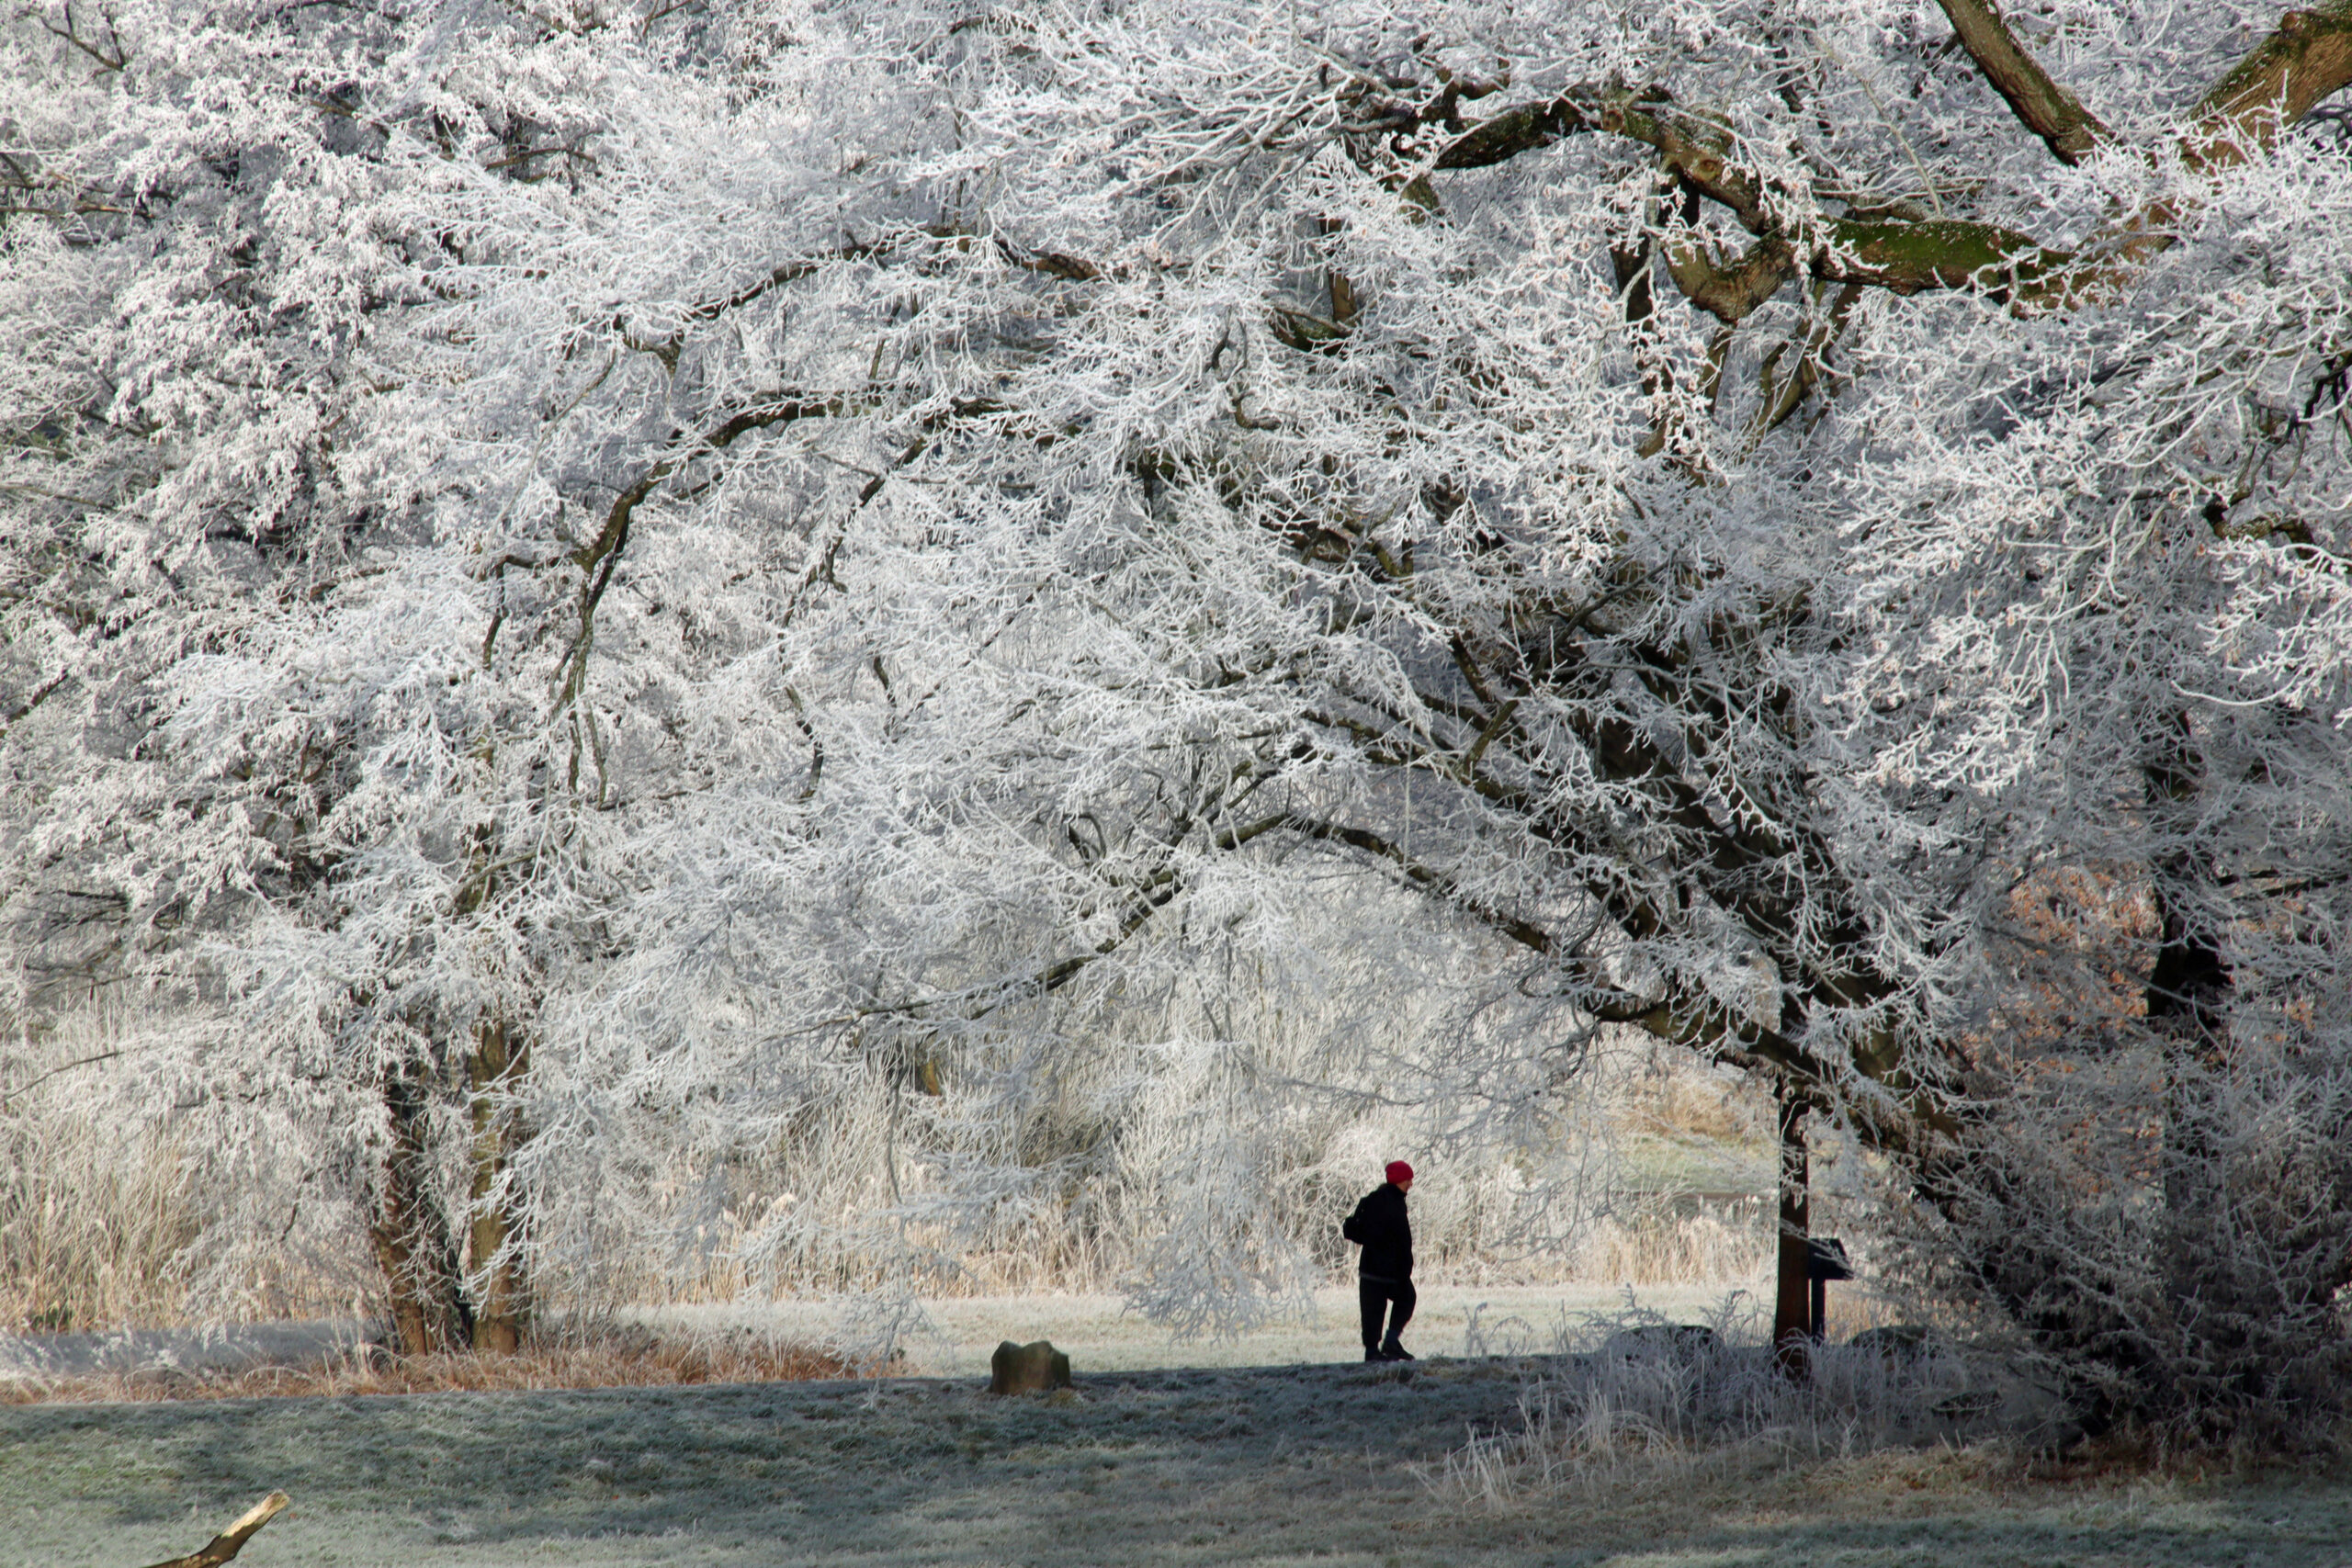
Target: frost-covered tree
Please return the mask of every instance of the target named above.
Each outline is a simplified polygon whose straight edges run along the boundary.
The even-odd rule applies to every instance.
[[[224,743],[180,744],[182,711],[214,699],[204,663],[360,575],[412,465],[397,429],[373,412],[401,312],[422,298],[392,217],[400,185],[359,101],[402,40],[387,19],[258,6],[198,17],[167,6],[25,8],[7,21],[6,287],[7,524],[0,537],[5,599],[11,943],[32,1010],[64,983],[140,973],[179,993],[207,984],[194,950],[327,880],[341,848],[317,827],[349,790],[356,770],[305,715],[285,713]],[[183,1040],[140,1055],[127,1117],[160,1118],[191,1100],[220,1118],[204,1146],[241,1201],[207,1242],[237,1236],[202,1282],[232,1292],[255,1248],[320,1243],[342,1214],[322,1189],[367,1187],[370,1173],[276,1152],[371,1112],[364,1068],[241,1053],[228,1073],[209,1071],[210,1043]],[[289,1165],[312,1179],[275,1179]]]
[[[2139,1029],[2190,1044],[2165,1058],[2168,1200],[2229,1184],[2191,1079],[2248,1065],[2278,1028],[2323,1080],[2340,1062],[2334,904],[2342,845],[2342,149],[2331,128],[2293,130],[2347,79],[2345,16],[2078,10],[2023,31],[1985,7],[1815,13],[1709,6],[1602,18],[1114,11],[1002,19],[959,145],[922,168],[944,195],[925,264],[966,266],[990,332],[940,368],[881,503],[923,524],[922,559],[956,586],[899,619],[864,611],[842,671],[910,669],[1043,669],[985,724],[946,718],[952,691],[922,689],[948,735],[1076,737],[1086,803],[1134,756],[1183,757],[1189,768],[1099,849],[1065,806],[1015,842],[1111,884],[1071,903],[1094,922],[1065,956],[873,1004],[931,1032],[940,1014],[1060,984],[1193,897],[1315,854],[1378,866],[1525,951],[1517,989],[1556,1004],[1551,1027],[1510,1044],[1524,1065],[1607,1022],[1636,1025],[1774,1081],[1798,1170],[1804,1110],[1833,1111],[1903,1162],[1934,1205],[1977,1215],[1992,1147],[1971,1130],[2016,1108],[1988,1015],[2009,989],[2012,905],[2053,867],[2104,869],[2113,898],[2144,888],[2153,940],[2108,942],[2095,963],[2140,969]],[[2064,1243],[1996,1206],[1973,1275],[2037,1325],[2044,1280],[2085,1279]],[[992,744],[921,777],[967,810],[1011,772]],[[2343,1280],[2334,1218],[2307,1230],[2304,1322]],[[1781,1317],[1800,1311],[1802,1186],[1791,1183]],[[2174,1302],[2208,1295],[2219,1262],[2172,1281]],[[2219,1219],[2158,1253],[2210,1258]],[[1024,630],[1062,654],[999,652]]]
[[[1151,831],[1122,834],[1124,898],[1087,897],[1098,938],[989,983],[1045,987],[1243,865],[1323,853],[1380,866],[1527,951],[1520,988],[1555,999],[1566,1042],[1597,1021],[1633,1023],[1776,1081],[1796,1163],[1804,1108],[1835,1111],[1894,1155],[1958,1229],[1971,1275],[2064,1352],[2151,1370],[2207,1337],[2225,1278],[2261,1275],[2249,1306],[2321,1335],[2346,1266],[2337,1179],[2324,1173],[2250,1249],[2220,1246],[2248,1216],[2200,1085],[2290,1059],[2307,1155],[2334,1142],[2342,844],[2342,146],[2329,124],[2292,130],[2346,80],[2344,15],[2174,17],[2118,9],[2054,15],[2039,40],[1983,7],[1792,17],[1723,6],[1544,28],[1502,16],[1315,17],[1296,29],[1244,13],[1011,18],[968,140],[932,175],[986,212],[939,222],[994,287],[1030,274],[1032,336],[953,364],[946,428],[913,433],[893,503],[917,509],[959,581],[1014,585],[1029,627],[1086,627],[1015,712],[1113,742],[1092,757],[1210,756]],[[2092,962],[2139,970],[2136,1037],[2157,1036],[2165,1171],[2098,1263],[2039,1213],[1997,1201],[2000,1126],[2037,1086],[1993,1021],[2020,955],[2009,917],[2054,868],[2103,871],[2109,901],[2148,900],[2148,940],[2117,932]],[[954,606],[927,592],[889,666],[969,668],[1023,624],[1000,595],[947,650]],[[2099,1269],[2159,1257],[2170,1326],[2098,1319]],[[922,1021],[985,997],[962,978],[884,1010]],[[1803,1252],[1784,1247],[1781,1316],[1797,1315]],[[2152,1239],[2143,1202],[2161,1193],[2177,1233]],[[2052,1280],[2086,1295],[2052,1312]]]
[[[1249,1111],[1393,1094],[1475,1149],[1532,1140],[1599,1032],[1627,1028],[1755,1074],[1784,1106],[1783,1328],[1801,1301],[1804,1117],[1826,1114],[1894,1158],[1962,1276],[2064,1354],[2156,1360],[2038,1292],[2230,1230],[2238,1089],[2259,1078],[2323,1109],[2343,1056],[2345,152],[2326,104],[2352,75],[2352,14],[2268,6],[1690,4],[1640,7],[1160,6],[418,10],[275,137],[363,135],[338,199],[267,209],[286,255],[354,254],[348,339],[283,312],[223,328],[222,345],[300,339],[343,510],[200,594],[174,581],[147,663],[104,637],[52,691],[119,721],[24,731],[39,863],[148,912],[227,894],[154,942],[237,1000],[239,1059],[277,1082],[320,1060],[470,1219],[478,1293],[503,1258],[566,1269],[616,1238],[757,1202],[748,1257],[808,1257],[827,1235],[901,1264],[1111,1180],[1144,1104],[1191,1105],[1193,1184],[1147,1200],[1169,1235],[1137,1287],[1180,1316],[1279,1284],[1299,1244],[1247,1220],[1282,1161],[1234,1131]],[[102,496],[41,479],[55,569],[116,578],[208,517],[200,476],[96,395],[92,342],[144,343],[144,319],[47,300],[113,301],[162,275],[139,219],[77,250],[62,214],[10,225],[13,288],[40,293],[9,354],[13,429],[79,432],[70,460],[158,474]],[[2107,1258],[2016,1206],[2049,1064],[2155,1062],[2162,1172],[2128,1188]],[[821,1214],[775,1161],[820,1162],[831,1118],[888,1186]],[[26,592],[9,633],[28,696],[64,668],[75,620]],[[2325,1179],[2297,1248],[2302,1321],[2344,1281]],[[26,19],[11,72],[64,77],[93,47],[60,12]],[[1443,984],[1446,1024],[1376,1032],[1384,987]],[[2036,942],[2019,910],[2074,890],[2096,941]],[[90,102],[40,133],[41,172],[106,141]],[[1282,1008],[1322,1021],[1307,1055],[1268,1048]],[[355,62],[360,35],[286,14],[277,23]],[[2020,1029],[2019,1010],[2098,1010],[2103,1030]],[[2169,1248],[2140,1243],[2153,1192],[2183,1222]],[[308,436],[267,435],[249,449],[298,474]],[[141,385],[223,382],[182,333],[187,366]],[[2203,1301],[2192,1269],[2147,1299]]]
[[[448,465],[447,416],[430,394],[470,375],[425,322],[469,263],[457,209],[469,186],[560,177],[585,129],[545,85],[582,68],[546,25],[475,7],[361,13],[260,5],[198,16],[175,7],[31,7],[9,22],[9,527],[6,536],[12,912],[33,1004],[59,963],[155,987],[156,1035],[135,1055],[148,1110],[203,1106],[220,1120],[202,1141],[247,1200],[207,1238],[206,1284],[232,1297],[252,1248],[284,1244],[299,1224],[327,1251],[357,1212],[407,1345],[513,1344],[523,1326],[508,1162],[534,990],[590,937],[576,916],[596,886],[578,853],[545,677],[567,640],[547,617],[563,585],[514,597],[443,532],[435,506],[479,477]],[[456,1284],[461,1240],[472,1258],[472,1294]],[[468,1197],[457,1236],[445,1187]]]

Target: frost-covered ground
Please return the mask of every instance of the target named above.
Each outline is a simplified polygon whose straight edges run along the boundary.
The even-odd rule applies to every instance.
[[[897,1306],[900,1373],[957,1376],[986,1372],[993,1348],[1002,1339],[1050,1338],[1083,1370],[1109,1371],[1358,1360],[1355,1298],[1350,1290],[1317,1292],[1304,1312],[1288,1314],[1228,1337],[1179,1341],[1108,1294],[1054,1293],[916,1300]],[[1452,1354],[1528,1353],[1572,1348],[1594,1337],[1593,1323],[1631,1312],[1754,1331],[1761,1327],[1754,1300],[1705,1287],[1653,1287],[1643,1292],[1636,1308],[1623,1290],[1588,1286],[1479,1287],[1425,1287],[1409,1337],[1415,1345]],[[385,1332],[383,1325],[345,1319],[54,1335],[0,1335],[0,1384],[158,1371],[232,1371],[265,1366],[302,1366],[352,1356]],[[871,1345],[877,1312],[830,1298],[769,1303],[643,1309],[625,1315],[667,1337],[748,1331],[768,1340],[809,1346]]]
[[[1319,1302],[1321,1327],[1277,1326],[1225,1345],[1177,1348],[1101,1298],[1058,1297],[927,1303],[938,1337],[911,1348],[961,1375],[827,1383],[0,1408],[0,1565],[147,1563],[189,1551],[272,1487],[296,1500],[240,1557],[254,1568],[696,1565],[914,1563],[947,1565],[1444,1564],[1708,1568],[1838,1563],[1843,1568],[2339,1568],[2352,1562],[2352,1487],[2326,1481],[2062,1486],[2024,1482],[1978,1451],[1900,1453],[1788,1470],[1682,1474],[1496,1511],[1443,1503],[1422,1477],[1472,1427],[1510,1422],[1527,1363],[1458,1356],[1472,1307],[1483,1302],[1482,1331],[1539,1344],[1580,1312],[1615,1303],[1602,1292],[1437,1291],[1417,1339],[1428,1359],[1402,1371],[1325,1358],[1353,1354],[1340,1294]],[[973,1373],[997,1338],[1044,1335],[1077,1351],[1079,1388],[1047,1398],[993,1399]],[[1317,1357],[1286,1364],[1143,1368],[1137,1357],[1226,1360],[1295,1343]],[[1668,1315],[1698,1316],[1695,1292],[1646,1301]]]
[[[2352,1562],[2352,1487],[2324,1479],[2263,1483],[2029,1484],[1982,1452],[1896,1453],[1790,1470],[1676,1474],[1495,1511],[1442,1501],[1424,1478],[1473,1426],[1510,1425],[1528,1361],[1463,1358],[1466,1337],[1525,1350],[1623,1301],[1613,1292],[1543,1288],[1434,1288],[1412,1338],[1429,1359],[1399,1371],[1358,1362],[1344,1292],[1317,1297],[1317,1321],[1269,1325],[1237,1340],[1181,1348],[1103,1298],[1059,1295],[923,1303],[933,1332],[910,1341],[910,1360],[934,1378],[571,1392],[0,1408],[0,1564],[148,1563],[192,1550],[270,1487],[292,1493],[295,1506],[248,1546],[239,1565],[399,1565],[424,1568],[789,1563],[998,1565],[1280,1563],[1727,1568],[1834,1563],[1852,1568],[2343,1568]],[[1046,1336],[1076,1354],[1077,1390],[1044,1399],[991,1399],[978,1375],[997,1339]],[[821,1331],[838,1309],[808,1303],[752,1312],[662,1314],[705,1325]],[[1641,1303],[1676,1320],[1709,1315],[1710,1292],[1660,1290]]]
[[[374,1326],[356,1318],[227,1325],[194,1330],[121,1330],[108,1333],[0,1336],[0,1382],[169,1369],[188,1371],[235,1371],[258,1366],[313,1364],[322,1359],[352,1356],[364,1349]]]
[[[1234,1337],[1181,1341],[1130,1310],[1118,1295],[1073,1293],[926,1299],[914,1302],[902,1346],[907,1371],[944,1376],[984,1375],[997,1343],[1046,1338],[1071,1355],[1078,1371],[1257,1366],[1361,1361],[1357,1303],[1352,1288],[1316,1292],[1307,1312],[1276,1318]],[[1650,1286],[1631,1298],[1623,1288],[1580,1285],[1509,1286],[1426,1285],[1406,1340],[1414,1349],[1455,1355],[1500,1351],[1542,1352],[1577,1347],[1595,1337],[1592,1323],[1636,1313],[1679,1321],[1717,1322],[1763,1337],[1755,1300],[1720,1286]],[[843,1332],[845,1313],[840,1303],[820,1299],[744,1306],[671,1307],[633,1314],[654,1329],[709,1332],[744,1329],[780,1339],[824,1345]]]
[[[2352,1557],[2352,1490],[2325,1483],[2062,1488],[2015,1483],[1967,1452],[1908,1453],[1792,1471],[1692,1479],[1498,1512],[1441,1505],[1415,1471],[1460,1440],[1466,1423],[1501,1419],[1512,1407],[1518,1372],[1503,1362],[1443,1360],[1398,1371],[1357,1364],[1082,1374],[1074,1393],[994,1399],[973,1379],[125,1405],[28,1405],[0,1411],[0,1562],[139,1564],[192,1550],[266,1490],[284,1488],[295,1506],[253,1541],[240,1564],[498,1568],[504,1565],[996,1564],[1589,1564],[1639,1568],[1838,1563],[1850,1568],[2257,1565],[2333,1568]]]

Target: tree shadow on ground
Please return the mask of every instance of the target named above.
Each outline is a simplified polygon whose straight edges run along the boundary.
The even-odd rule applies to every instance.
[[[1518,1370],[1498,1363],[1430,1362],[1406,1372],[1334,1366],[1096,1376],[1062,1394],[994,1399],[967,1379],[95,1406],[26,1406],[0,1412],[0,1494],[47,1498],[145,1542],[164,1525],[201,1534],[273,1487],[297,1498],[275,1545],[300,1546],[304,1517],[373,1542],[433,1547],[435,1560],[510,1559],[520,1547],[576,1541],[716,1562],[789,1553],[926,1563],[1206,1563],[1302,1560],[1690,1565],[2075,1563],[2086,1567],[2234,1562],[2337,1568],[2352,1498],[2342,1487],[2237,1488],[2135,1501],[2050,1488],[2030,1499],[1951,1489],[1928,1499],[1860,1490],[1807,1503],[1801,1476],[1747,1488],[1721,1483],[1612,1504],[1559,1499],[1494,1512],[1442,1503],[1419,1473],[1478,1427],[1509,1421],[1517,1405]]]

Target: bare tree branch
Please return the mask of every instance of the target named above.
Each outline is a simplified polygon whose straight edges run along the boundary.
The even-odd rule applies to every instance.
[[[1922,221],[1841,220],[1813,237],[1795,233],[1755,175],[1736,165],[1728,131],[1704,116],[1678,107],[1662,87],[1634,90],[1586,83],[1546,101],[1513,106],[1464,130],[1439,150],[1430,167],[1440,170],[1488,166],[1579,133],[1611,133],[1655,148],[1662,169],[1683,187],[1726,208],[1760,243],[1734,261],[1723,264],[1692,246],[1668,255],[1668,271],[1688,299],[1728,323],[1741,320],[1800,267],[1814,277],[1910,294],[1933,289],[1980,288],[2030,306],[2062,309],[2102,292],[2168,245],[2173,209],[2162,203],[2109,226],[2106,238],[2070,253],[2045,249],[2029,236],[1991,224],[1938,218]],[[2352,81],[2352,0],[2330,0],[2316,9],[2293,12],[2202,97],[2186,144],[2193,166],[2209,169],[2239,161]],[[1940,0],[1963,47],[2020,118],[2064,162],[2075,164],[2110,134],[2099,121],[2024,51],[1988,0]]]
[[[218,1568],[236,1557],[248,1540],[289,1505],[290,1499],[283,1491],[273,1491],[198,1551],[157,1564],[153,1568]]]
[[[1991,85],[2007,103],[2022,124],[2042,140],[2060,161],[2073,166],[2111,136],[2107,128],[2024,50],[1989,0],[1939,0],[1959,39]]]
[[[2274,31],[2214,85],[2200,101],[2190,152],[2199,166],[2211,167],[2241,162],[2244,146],[2268,147],[2281,129],[2297,122],[2321,102],[2352,83],[2352,0],[2332,0],[2313,9],[2286,13]]]

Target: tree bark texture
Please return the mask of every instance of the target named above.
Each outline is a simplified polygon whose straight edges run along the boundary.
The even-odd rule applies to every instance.
[[[446,1216],[432,1190],[428,1127],[429,1097],[423,1066],[412,1064],[387,1074],[383,1081],[388,1140],[379,1212],[370,1225],[370,1239],[385,1281],[399,1348],[403,1355],[443,1354],[469,1348],[472,1341],[472,1319],[461,1291],[458,1259]]]
[[[528,1043],[503,1021],[480,1024],[469,1066],[473,1141],[468,1233],[469,1277],[476,1282],[472,1341],[475,1349],[510,1353],[521,1348],[529,1329],[530,1300],[524,1266],[514,1248],[519,1242],[519,1194],[514,1190],[511,1162],[525,1132],[514,1101],[528,1066]]]
[[[2144,767],[2149,807],[2178,847],[2150,868],[2153,898],[2159,922],[2159,948],[2144,990],[2146,1020],[2162,1044],[2165,1071],[2164,1179],[2167,1209],[2183,1235],[2174,1244],[2177,1255],[2197,1250],[2196,1235],[2209,1226],[2224,1159],[2215,1096],[2228,1072],[2231,974],[2217,937],[2199,917],[2198,891],[2212,880],[2209,857],[2192,841],[2204,767],[2184,713],[2175,716],[2175,728]],[[2177,1297],[2191,1296],[2203,1271],[2196,1258],[2178,1255],[2172,1260]]]

